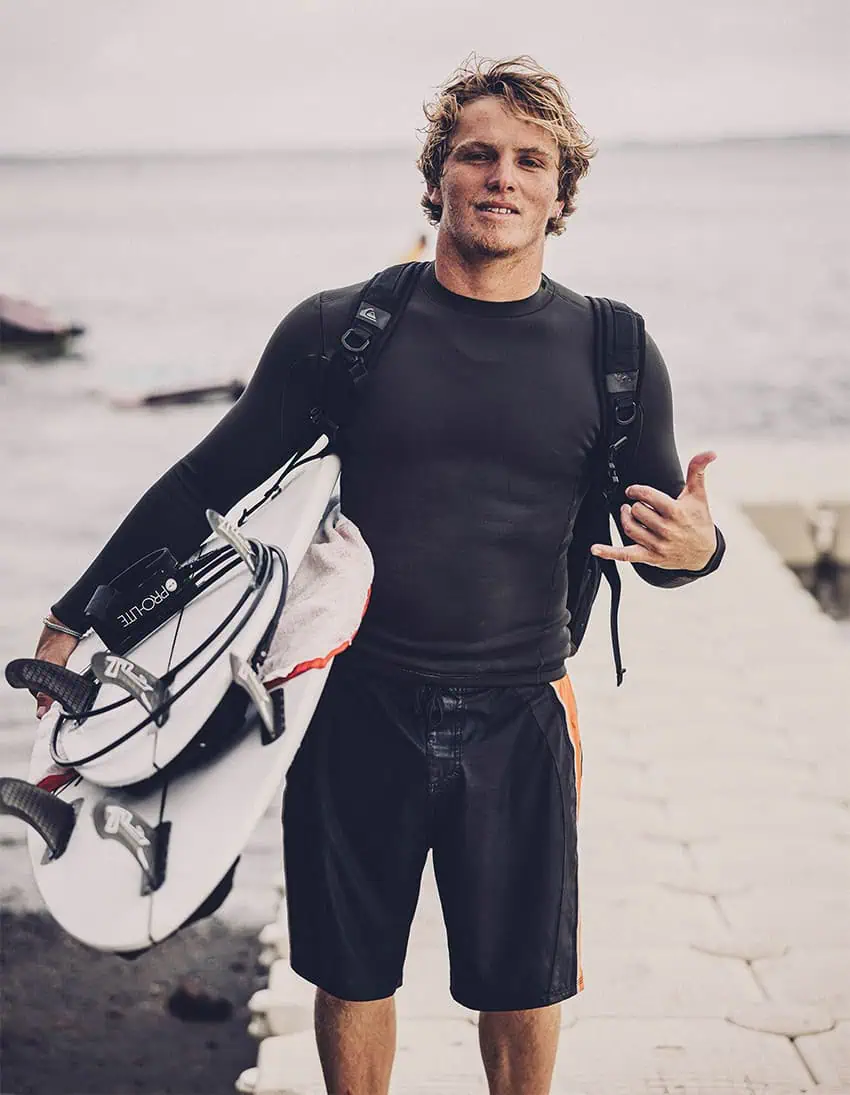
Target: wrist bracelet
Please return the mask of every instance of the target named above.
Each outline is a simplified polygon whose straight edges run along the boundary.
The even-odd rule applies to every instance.
[[[84,633],[76,631],[62,624],[52,620],[44,616],[42,623],[49,629],[64,634],[74,638],[78,640],[82,638]]]

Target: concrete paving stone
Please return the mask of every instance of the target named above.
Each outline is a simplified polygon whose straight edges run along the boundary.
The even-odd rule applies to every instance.
[[[798,1085],[802,1090],[812,1081],[789,1040],[780,1036],[758,1033],[736,1027],[721,1019],[666,1019],[662,1020],[597,1018],[583,1019],[562,1034],[555,1075],[560,1085],[581,1091],[587,1086],[607,1082],[634,1083],[636,1092],[649,1081],[699,1090],[701,1085],[766,1085],[766,1091],[772,1091],[770,1085]]]
[[[433,1020],[419,1020],[399,1023],[396,1059],[393,1072],[392,1092],[407,1090],[426,1092],[452,1086],[463,1093],[486,1092],[487,1088],[478,1047],[478,1031],[468,1020]],[[269,1095],[283,1091],[301,1095],[323,1094],[320,1065],[312,1033],[304,1032],[276,1038],[269,1038],[260,1043],[258,1058],[258,1080],[255,1095]]]
[[[711,898],[741,894],[752,888],[752,883],[742,876],[737,878],[731,878],[727,876],[704,871],[698,871],[693,867],[691,873],[685,877],[664,879],[660,878],[656,879],[663,887],[679,892],[705,896]]]
[[[850,1022],[840,1022],[832,1031],[799,1038],[795,1044],[815,1077],[820,1084],[839,1085],[850,1087]]]
[[[658,886],[625,884],[607,885],[590,877],[582,881],[582,927],[584,944],[587,948],[608,947],[615,943],[630,946],[664,946],[690,943],[692,938],[718,930],[723,924],[713,900],[703,896],[679,893]]]
[[[822,1005],[839,1020],[850,1021],[850,945],[842,948],[818,949],[793,947],[781,958],[759,960],[754,965],[754,974],[771,999],[792,1000],[801,1003]]]
[[[273,882],[282,878],[282,865],[279,858],[262,847],[258,849],[254,849],[249,845],[242,853],[236,872],[236,883],[239,887],[276,893]]]
[[[739,834],[696,843],[690,849],[697,871],[713,878],[769,887],[811,887],[823,890],[850,891],[850,856],[846,847],[828,835],[813,835],[807,839],[783,837],[779,842],[774,834],[759,834]]]
[[[697,952],[685,946],[628,948],[609,946],[585,949],[584,963],[585,989],[569,1006],[579,1020],[591,1017],[691,1018],[700,1017],[723,1018],[735,1002],[742,1004],[758,1002],[764,997],[746,964],[727,958],[718,958]]]
[[[824,797],[845,802],[850,800],[850,767],[844,765],[821,768],[817,769],[817,778],[818,782],[817,789],[807,793],[818,797]]]
[[[300,977],[292,970],[287,960],[277,960],[269,967],[268,986],[253,994],[248,1003],[249,1008],[254,1018],[257,1035],[264,1037],[313,1030],[313,1008],[315,989],[311,984]]]
[[[265,886],[239,882],[237,869],[237,878],[231,891],[215,915],[227,923],[258,930],[274,919],[279,899],[279,893],[269,880]]]
[[[684,729],[673,726],[656,727],[636,736],[636,750],[640,751],[644,762],[655,765],[667,762],[683,762],[700,763],[720,758],[727,762],[732,758],[749,763],[757,762],[766,758],[780,763],[799,762],[800,745],[781,729],[765,729],[744,724],[743,719],[735,719],[734,725],[720,729],[706,713],[701,711],[699,725]]]
[[[839,801],[825,800],[819,795],[789,795],[784,788],[780,794],[775,787],[773,794],[765,788],[755,795],[714,793],[688,799],[683,796],[672,799],[667,808],[670,832],[690,834],[697,840],[728,833],[753,833],[763,831],[784,836],[789,833],[824,835],[834,832],[846,831],[848,812]]]
[[[606,833],[601,830],[588,832],[583,830],[580,836],[580,871],[582,880],[593,878],[600,882],[613,881],[626,883],[677,882],[684,884],[693,877],[693,869],[683,845],[641,839],[635,836]]]
[[[642,834],[647,831],[662,830],[667,816],[667,806],[663,800],[648,798],[620,797],[597,788],[591,795],[585,786],[583,790],[579,823],[579,832],[584,833],[602,832]]]
[[[696,796],[750,795],[763,796],[774,795],[780,787],[785,795],[815,794],[818,789],[818,777],[812,766],[805,767],[795,763],[766,758],[760,764],[753,758],[746,764],[743,759],[731,757],[721,760],[691,762],[660,759],[652,763],[647,778],[647,789],[658,795],[687,801]]]
[[[585,762],[594,769],[610,762],[644,764],[647,758],[642,749],[641,736],[634,732],[634,727],[620,728],[612,727],[607,720],[604,727],[594,728],[583,737],[583,752]]]
[[[419,945],[409,947],[404,969],[404,982],[396,996],[399,1016],[406,1020],[419,1019],[458,1019],[474,1022],[477,1013],[463,1007],[451,998],[449,990],[449,959],[446,945]]]
[[[763,931],[748,934],[734,930],[723,924],[720,928],[708,933],[693,937],[690,944],[694,950],[710,955],[739,960],[743,962],[752,962],[764,959],[780,958],[788,953],[789,947],[786,940]]]
[[[601,770],[592,766],[583,768],[582,787],[582,802],[598,792],[611,796],[622,796],[653,801],[663,797],[651,782],[649,771],[637,765],[622,765],[608,764]]]
[[[777,1001],[762,1001],[736,1007],[726,1015],[727,1020],[737,1026],[756,1031],[781,1035],[791,1038],[830,1031],[835,1027],[836,1021],[827,1009],[819,1006]]]
[[[718,903],[731,928],[744,934],[757,935],[765,934],[783,940],[791,946],[850,947],[850,895],[831,891],[787,889],[781,891],[759,887],[740,895],[718,897]]]

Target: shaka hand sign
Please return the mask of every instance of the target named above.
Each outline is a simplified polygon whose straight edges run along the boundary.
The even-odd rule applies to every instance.
[[[617,561],[646,564],[666,569],[699,571],[703,569],[713,556],[717,546],[716,531],[710,514],[705,485],[706,467],[717,458],[713,451],[698,453],[690,461],[684,488],[676,499],[648,485],[632,484],[624,493],[631,502],[621,505],[620,515],[623,532],[633,543],[623,547],[601,544],[592,545],[591,551],[596,556]]]

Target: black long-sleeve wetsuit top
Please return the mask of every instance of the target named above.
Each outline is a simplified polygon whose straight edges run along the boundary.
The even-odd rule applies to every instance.
[[[370,606],[353,646],[363,658],[386,669],[412,672],[454,685],[533,683],[561,677],[568,645],[567,556],[575,514],[589,483],[592,452],[601,432],[601,413],[593,371],[593,320],[588,300],[544,277],[536,294],[515,302],[490,302],[455,295],[438,282],[432,265],[427,267],[373,374],[341,443],[343,512],[358,525],[375,558],[375,578]],[[178,559],[186,559],[207,536],[206,507],[224,512],[279,468],[298,447],[315,439],[308,413],[313,401],[307,367],[299,365],[307,355],[331,352],[352,319],[363,285],[319,293],[296,307],[276,329],[243,396],[215,428],[144,495],[77,583],[52,607],[58,619],[77,629],[86,627],[84,609],[94,589],[151,550],[167,545]],[[666,366],[649,338],[641,394],[644,424],[623,484],[647,483],[675,498],[685,485],[674,441],[671,392]],[[636,565],[640,576],[655,586],[675,587],[718,568],[725,546],[718,531],[718,548],[704,571],[688,572]]]

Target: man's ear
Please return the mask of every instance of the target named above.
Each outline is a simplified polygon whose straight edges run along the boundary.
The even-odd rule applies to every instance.
[[[442,197],[441,188],[438,186],[428,188],[427,194],[430,201],[435,205],[442,206],[443,202]]]

